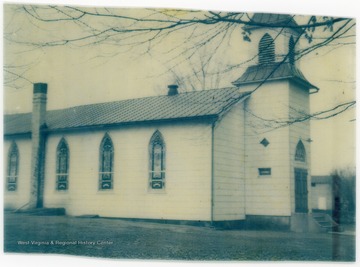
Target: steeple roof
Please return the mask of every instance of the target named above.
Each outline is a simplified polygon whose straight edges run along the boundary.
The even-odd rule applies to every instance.
[[[267,64],[255,65],[248,67],[244,74],[239,78],[232,83],[238,87],[245,84],[258,83],[270,81],[288,79],[299,83],[308,89],[313,89],[312,92],[316,92],[320,89],[311,84],[297,67],[289,63],[285,62],[275,62],[271,64]]]
[[[301,28],[299,28],[292,15],[284,14],[261,13],[255,13],[250,20],[250,24],[255,24],[253,25],[248,25],[244,26],[245,31],[246,30],[250,30],[256,28],[262,27],[273,28],[277,28],[288,27],[293,29],[294,31],[301,32]]]

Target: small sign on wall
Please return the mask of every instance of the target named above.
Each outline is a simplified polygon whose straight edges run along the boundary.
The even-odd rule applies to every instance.
[[[259,168],[258,171],[259,175],[262,176],[267,176],[271,175],[271,168]]]

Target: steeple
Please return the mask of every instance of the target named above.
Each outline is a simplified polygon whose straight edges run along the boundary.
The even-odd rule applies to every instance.
[[[235,86],[239,87],[244,84],[255,83],[259,83],[272,80],[279,80],[288,79],[297,82],[309,90],[309,93],[316,93],[319,89],[308,81],[296,65],[296,46],[301,35],[300,34],[302,30],[297,24],[291,15],[255,13],[249,21],[249,25],[246,25],[243,29],[251,33],[252,54],[257,57],[257,64],[249,67],[242,76],[233,82]]]

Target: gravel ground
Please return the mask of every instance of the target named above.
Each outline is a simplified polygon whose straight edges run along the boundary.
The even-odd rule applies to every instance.
[[[64,216],[37,216],[22,214],[5,213],[4,218],[4,251],[20,253],[46,253],[80,255],[84,256],[129,259],[201,260],[246,261],[355,261],[355,236],[323,233],[298,233],[274,231],[218,230],[212,228],[144,222],[135,222],[118,219],[96,218],[79,218]]]

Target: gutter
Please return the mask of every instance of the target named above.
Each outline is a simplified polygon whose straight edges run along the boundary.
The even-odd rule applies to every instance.
[[[217,119],[218,115],[206,115],[202,116],[192,117],[176,118],[164,119],[144,121],[123,122],[110,124],[102,124],[86,126],[81,126],[65,128],[49,129],[44,130],[49,133],[66,132],[78,131],[97,130],[101,130],[121,127],[132,126],[145,125],[149,125],[159,123],[172,123],[195,122],[212,122],[212,121]]]
[[[231,108],[235,105],[243,102],[248,99],[251,95],[251,93],[248,93],[244,95],[239,100],[235,101],[232,103],[217,116],[219,117],[214,118],[214,119],[211,126],[212,126],[211,131],[211,224],[213,227],[214,223],[214,205],[215,201],[214,196],[215,181],[214,168],[214,161],[215,163],[214,154],[214,140],[215,140],[214,136],[215,132],[215,128],[216,126]],[[244,132],[245,130],[245,119],[244,117]],[[244,146],[245,144],[247,142],[244,142]],[[245,113],[244,111],[244,115],[245,117]],[[245,135],[244,133],[244,137],[245,139]],[[244,174],[245,176],[245,171]]]
[[[31,138],[32,135],[31,132],[24,132],[22,133],[4,133],[3,136],[4,140],[7,140],[15,138]]]
[[[214,114],[212,115],[205,115],[190,117],[175,118],[163,119],[143,121],[135,121],[115,123],[106,124],[88,125],[71,127],[57,128],[43,128],[42,131],[44,133],[58,133],[73,132],[93,130],[101,130],[121,127],[124,126],[130,126],[147,125],[157,123],[164,123],[199,122],[212,122],[218,119],[218,114]],[[28,135],[32,136],[30,131],[25,133],[4,133],[4,137],[11,137],[19,135]]]
[[[317,93],[320,89],[309,82],[308,81],[296,76],[282,76],[284,77],[279,77],[263,79],[249,81],[239,82],[237,84],[236,80],[233,84],[239,87],[243,85],[245,85],[257,83],[261,83],[265,81],[267,82],[283,80],[290,80],[299,84],[305,87],[309,90],[309,94]]]

